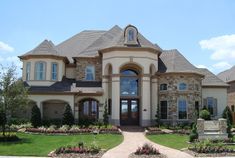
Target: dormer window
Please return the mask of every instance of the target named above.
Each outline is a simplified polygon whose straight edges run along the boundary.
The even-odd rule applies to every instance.
[[[128,25],[125,29],[124,33],[125,45],[129,46],[134,45],[138,45],[138,32],[137,28],[131,25]]]
[[[128,32],[128,41],[134,41],[134,30],[130,29]]]

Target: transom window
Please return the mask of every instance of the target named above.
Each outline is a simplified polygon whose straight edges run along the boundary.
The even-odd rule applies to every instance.
[[[26,79],[27,81],[30,80],[30,76],[31,64],[30,62],[27,62],[26,67]]]
[[[167,84],[163,83],[165,84],[161,84],[160,87],[160,91],[167,90]]]
[[[57,76],[58,68],[58,64],[56,63],[52,63],[52,70],[51,74],[52,80],[57,80],[58,74]]]
[[[90,66],[86,66],[86,72],[85,79],[90,81],[95,80],[95,69],[93,65],[88,65]]]
[[[178,119],[187,119],[187,104],[185,99],[182,99],[178,100]]]
[[[183,82],[179,84],[179,90],[187,90],[187,84]]]
[[[128,69],[126,70],[121,71],[120,88],[120,95],[123,96],[138,96],[138,92],[139,82],[138,74],[137,72],[133,70]]]
[[[36,80],[45,80],[46,68],[46,63],[44,62],[36,62],[35,68]]]
[[[98,117],[98,105],[97,101],[90,99],[91,100],[86,100],[81,103],[79,109],[80,117],[82,118],[86,118],[97,119]]]

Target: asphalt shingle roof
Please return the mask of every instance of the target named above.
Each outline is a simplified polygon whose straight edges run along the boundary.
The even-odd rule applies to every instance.
[[[218,74],[217,76],[222,80],[225,82],[230,82],[235,81],[235,66],[233,66],[233,67]]]
[[[227,84],[223,81],[220,79],[215,75],[207,69],[201,68],[197,69],[203,74],[205,75],[205,77],[202,81],[202,85],[205,86],[223,86],[221,87],[225,86],[228,86],[228,84]]]

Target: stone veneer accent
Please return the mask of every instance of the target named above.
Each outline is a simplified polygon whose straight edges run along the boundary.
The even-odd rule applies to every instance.
[[[159,82],[158,86],[159,90],[159,108],[160,106],[160,102],[163,101],[167,101],[168,114],[167,115],[167,120],[161,120],[163,121],[170,122],[174,120],[178,122],[183,121],[193,121],[195,118],[195,101],[198,101],[199,105],[199,108],[203,108],[201,106],[201,95],[202,97],[201,90],[201,80],[202,80],[201,76],[194,74],[167,74],[159,76]],[[187,110],[188,119],[186,120],[178,120],[178,99],[182,97],[186,99],[187,103]],[[183,82],[187,84],[188,89],[184,91],[179,91],[178,88],[178,84],[182,82]],[[165,83],[166,85],[167,83],[167,90],[160,91],[160,85]]]
[[[76,80],[85,80],[85,70],[87,65],[94,65],[95,69],[95,80],[97,81],[101,81],[102,75],[102,62],[101,57],[92,57],[94,58],[90,57],[88,58],[82,57],[78,57],[80,58],[76,58],[77,65],[76,66]]]

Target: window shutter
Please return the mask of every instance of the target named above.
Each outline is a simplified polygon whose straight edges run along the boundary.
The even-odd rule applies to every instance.
[[[214,102],[214,106],[213,110],[214,116],[217,116],[217,98],[214,98],[214,101],[213,104]]]
[[[208,108],[207,105],[207,98],[204,98],[203,101],[203,107],[201,108],[205,108],[204,107]]]

